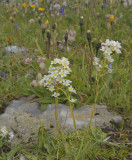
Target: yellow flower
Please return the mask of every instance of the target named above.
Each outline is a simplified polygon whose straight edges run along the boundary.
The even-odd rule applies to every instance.
[[[14,6],[14,11],[17,12],[18,12],[18,8],[15,8]]]
[[[40,0],[41,4],[43,1],[44,0]]]
[[[44,11],[44,8],[38,8],[39,11]]]
[[[50,21],[46,20],[45,25],[49,24],[49,22]]]
[[[11,16],[9,19],[12,23],[16,20]]]
[[[35,5],[30,5],[30,6],[32,9],[36,7]]]
[[[24,4],[23,2],[22,7],[25,8],[26,6],[25,2]]]
[[[111,23],[114,19],[114,16],[110,16],[110,21]]]
[[[10,43],[12,42],[10,41],[12,41],[10,37],[7,37],[7,42]]]
[[[12,11],[11,10],[11,8],[8,8],[8,12]]]
[[[12,15],[9,19],[9,20],[13,20],[13,19]]]

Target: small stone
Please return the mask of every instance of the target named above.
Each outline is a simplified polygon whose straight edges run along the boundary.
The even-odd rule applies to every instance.
[[[26,156],[21,155],[19,160],[28,160],[24,157]]]
[[[122,120],[121,116],[117,116],[113,117],[112,121],[116,124],[120,124],[122,121]]]

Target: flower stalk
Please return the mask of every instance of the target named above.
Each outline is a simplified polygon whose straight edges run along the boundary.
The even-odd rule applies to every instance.
[[[96,92],[96,94],[94,104],[92,108],[92,112],[91,115],[88,129],[88,134],[91,128],[91,125],[94,114],[94,111],[95,109],[98,96],[98,86],[100,77],[100,73],[99,72],[99,77],[97,79]]]
[[[73,106],[70,102],[70,111],[73,121],[75,133],[76,137],[77,135],[77,131],[75,118],[73,110]]]
[[[59,123],[58,120],[58,97],[56,97],[55,100],[55,112],[56,126],[56,134],[58,138]],[[58,92],[57,91],[57,93],[58,93]]]

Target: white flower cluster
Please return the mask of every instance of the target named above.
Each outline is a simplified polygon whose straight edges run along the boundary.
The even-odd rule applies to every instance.
[[[51,65],[50,65],[48,73],[49,73],[48,75],[44,75],[44,78],[41,80],[39,82],[40,85],[44,85],[45,88],[46,86],[48,90],[55,93],[51,96],[56,97],[60,96],[60,94],[55,92],[54,92],[58,86],[61,87],[61,86],[66,87],[67,87],[69,92],[74,93],[76,94],[76,90],[72,87],[71,82],[73,82],[67,79],[65,79],[71,72],[71,70],[69,66],[69,62],[67,58],[64,57],[60,59],[56,58],[52,61],[51,60]],[[73,98],[71,101],[72,102],[74,102]]]
[[[105,63],[108,63],[107,68],[108,68],[108,72],[111,73],[112,71],[112,64],[111,64],[114,60],[112,57],[113,54],[115,53],[120,54],[121,52],[121,48],[122,48],[120,43],[117,41],[115,41],[111,40],[111,41],[108,39],[106,39],[106,42],[101,44],[101,46],[102,46],[100,50],[103,51],[104,58],[108,61]],[[99,65],[99,60],[100,62],[99,58],[95,57],[94,58],[93,65],[96,66],[97,71],[100,71],[102,67],[100,63]]]
[[[99,72],[100,71],[102,67],[100,63],[99,65],[100,59],[96,57],[94,57],[93,64],[95,66],[97,71]]]
[[[9,133],[6,127],[7,126],[3,126],[0,131],[0,136],[3,136],[1,137],[6,138],[8,136],[10,140],[13,139],[14,135],[12,132]]]
[[[111,41],[108,39],[106,39],[106,42],[101,44],[103,46],[101,47],[103,48],[99,49],[105,53],[107,53],[108,50],[108,54],[113,54],[111,53],[116,52],[118,54],[122,53],[121,52],[121,47],[122,49],[121,45],[122,44],[117,41],[115,41],[111,40]]]

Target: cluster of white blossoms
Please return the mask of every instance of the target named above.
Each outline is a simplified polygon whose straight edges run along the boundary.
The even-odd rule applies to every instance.
[[[14,135],[12,132],[9,133],[6,127],[7,126],[3,126],[0,131],[0,136],[2,136],[4,138],[8,137],[10,140],[13,139]]]
[[[72,87],[71,83],[73,82],[71,81],[67,79],[66,80],[67,74],[68,76],[71,72],[71,70],[69,66],[69,62],[67,58],[64,57],[60,59],[56,58],[52,61],[51,60],[51,65],[50,65],[48,73],[49,73],[48,75],[44,75],[43,80],[42,78],[39,82],[40,85],[44,85],[45,88],[46,86],[48,90],[52,92],[53,92],[53,97],[57,97],[61,95],[60,94],[56,92],[57,87],[65,87],[68,89],[66,90],[70,92],[71,93],[75,93],[76,95],[76,90]],[[74,102],[76,101],[72,99],[69,101]]]
[[[105,43],[104,41],[101,45],[101,49],[99,50],[103,51],[104,58],[107,60],[105,61],[107,64],[108,72],[111,73],[112,71],[112,64],[110,63],[114,62],[114,60],[112,56],[114,55],[114,53],[120,54],[121,52],[121,48],[122,48],[120,43],[117,41],[115,41],[111,40],[111,41],[108,39],[107,38]],[[94,57],[93,65],[96,67],[97,71],[100,71],[102,67],[100,63],[99,65],[100,60],[98,59],[100,58]],[[106,64],[105,65],[106,67]]]
[[[106,59],[111,63],[115,60],[113,59],[112,58],[111,54],[115,53],[120,54],[121,52],[121,48],[122,48],[120,43],[117,41],[118,42],[111,40],[111,41],[108,39],[106,39],[106,42],[101,44],[101,46],[102,46],[100,50],[104,52],[103,53]]]
[[[96,68],[97,71],[100,71],[102,67],[100,63],[100,59],[96,57],[94,57],[93,64]]]

